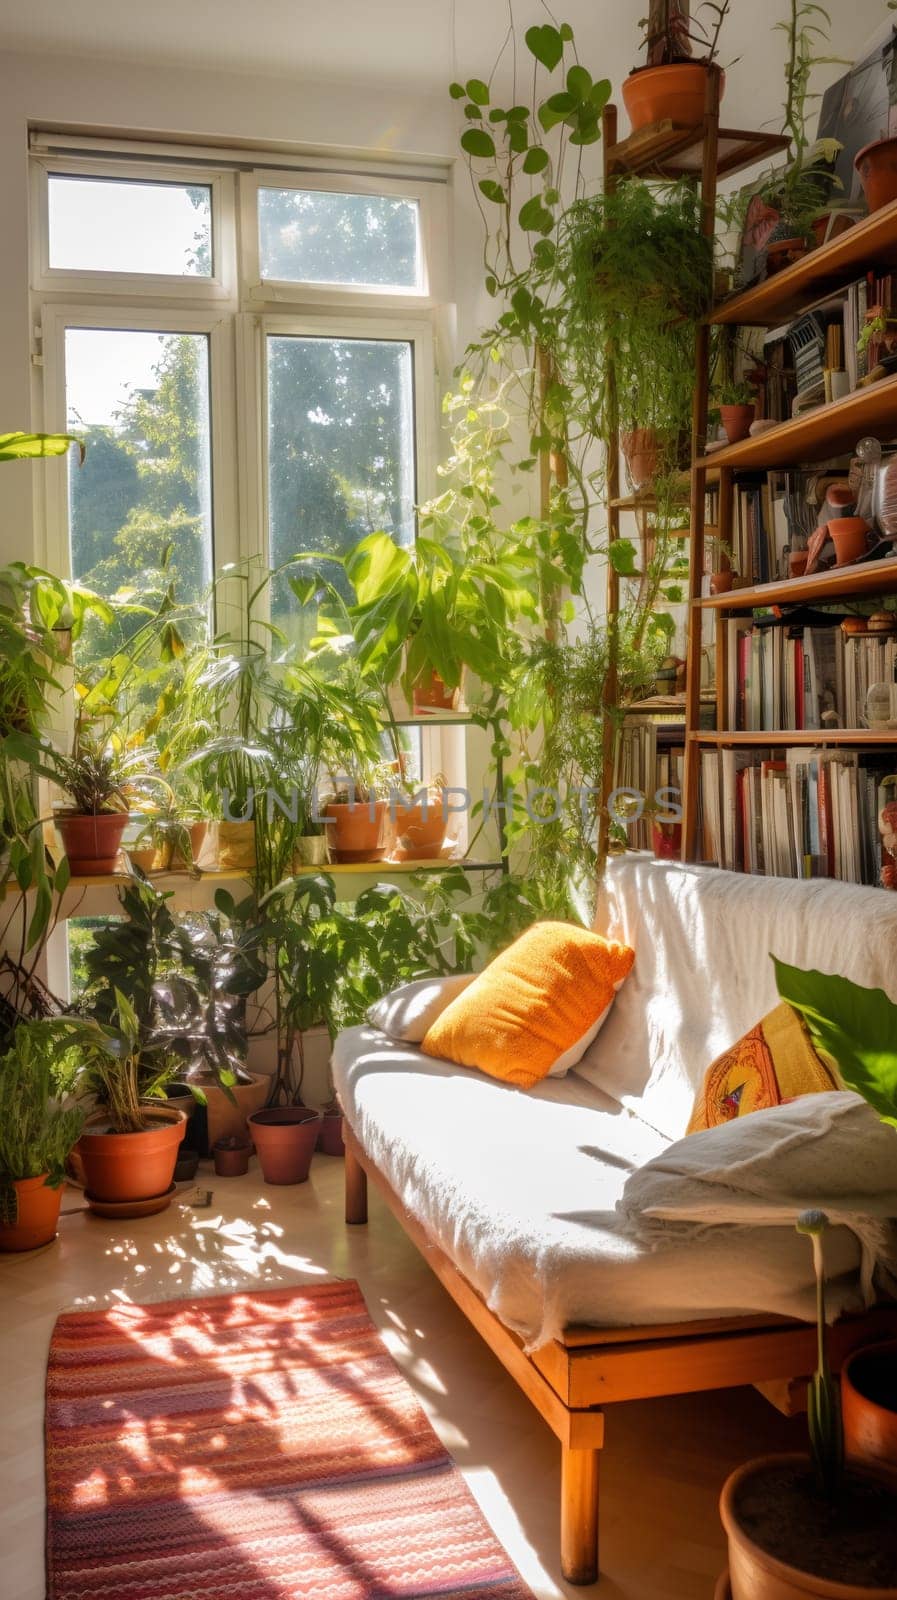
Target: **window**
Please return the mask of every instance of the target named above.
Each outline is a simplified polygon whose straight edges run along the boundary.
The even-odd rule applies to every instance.
[[[260,269],[263,280],[303,283],[372,286],[388,289],[420,290],[422,282],[418,201],[379,195],[350,194],[298,189],[261,187],[258,192]]]
[[[53,173],[48,175],[48,257],[50,269],[132,274],[183,275],[211,278],[213,263],[212,236],[212,192],[209,186],[85,177]]]

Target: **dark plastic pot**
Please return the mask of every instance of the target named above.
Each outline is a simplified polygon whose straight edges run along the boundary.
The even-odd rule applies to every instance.
[[[199,1154],[197,1150],[187,1149],[182,1145],[175,1166],[173,1177],[176,1183],[190,1181],[196,1176],[199,1162]]]
[[[225,1139],[217,1142],[212,1149],[215,1172],[217,1176],[231,1177],[245,1175],[247,1171],[252,1147],[248,1139],[241,1142],[232,1139]]]
[[[248,1119],[249,1131],[261,1164],[264,1182],[277,1185],[295,1184],[307,1181],[312,1157],[316,1146],[321,1118],[320,1113],[303,1106],[265,1108],[252,1114]]]
[[[340,1111],[325,1111],[322,1115],[317,1140],[317,1149],[323,1153],[332,1156],[341,1157],[345,1156],[345,1146],[343,1136],[343,1117]]]

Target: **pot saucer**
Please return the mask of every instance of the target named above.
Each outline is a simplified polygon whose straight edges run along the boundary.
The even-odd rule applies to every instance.
[[[84,1197],[93,1213],[104,1218],[113,1219],[136,1218],[155,1214],[169,1207],[177,1186],[173,1181],[169,1188],[162,1194],[138,1200],[126,1201],[103,1201],[94,1197],[85,1188]]]

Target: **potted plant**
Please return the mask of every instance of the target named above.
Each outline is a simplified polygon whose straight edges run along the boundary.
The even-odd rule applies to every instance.
[[[252,1147],[250,1138],[238,1135],[231,1135],[217,1139],[212,1147],[215,1175],[227,1177],[240,1176],[247,1174]]]
[[[77,1030],[62,1019],[42,1019],[19,1023],[13,1035],[10,1048],[0,1060],[0,1250],[17,1251],[39,1248],[56,1237],[66,1160],[78,1140],[84,1120],[83,1110],[63,1106],[60,1097],[67,1086],[65,1066],[70,1065]]]
[[[729,1572],[732,1600],[749,1600],[768,1595],[780,1600],[806,1600],[812,1595],[840,1600],[894,1600],[897,1595],[897,1494],[887,1479],[856,1468],[844,1469],[842,1428],[837,1391],[829,1367],[826,1345],[824,1269],[822,1239],[827,1220],[823,1212],[807,1211],[798,1220],[798,1230],[811,1236],[816,1271],[818,1364],[808,1392],[808,1420],[811,1455],[768,1456],[748,1463],[730,1476],[721,1492],[720,1513],[729,1540]]]
[[[734,444],[748,437],[751,425],[755,419],[756,411],[756,393],[747,383],[734,381],[724,385],[720,393],[719,406],[721,422],[729,444]]]
[[[725,76],[715,64],[720,34],[731,0],[702,5],[698,9],[709,14],[708,27],[690,17],[690,0],[650,0],[648,16],[643,25],[647,57],[645,66],[633,70],[622,86],[623,99],[633,131],[666,121],[685,127],[697,127],[702,123],[705,109],[707,75],[710,70],[720,71],[720,100],[724,91]],[[704,52],[698,60],[692,58],[695,43]]]
[[[258,1155],[265,1183],[275,1185],[290,1185],[307,1181],[313,1156],[317,1143],[321,1117],[318,1111],[305,1105],[298,1104],[266,1107],[253,1113],[248,1119],[250,1135]]]
[[[329,849],[336,862],[372,862],[382,860],[388,853],[390,845],[388,793],[392,777],[369,764],[366,771],[344,784],[335,782],[331,793],[324,802],[323,815],[330,828]]]
[[[423,787],[407,785],[391,796],[390,805],[396,839],[393,854],[398,860],[419,860],[436,859],[441,856],[445,843],[448,820],[445,798],[447,783],[444,775],[439,774]]]
[[[797,1010],[808,1027],[815,1047],[834,1063],[843,1084],[863,1096],[884,1121],[897,1127],[897,1006],[882,990],[864,988],[841,976],[801,970],[774,961],[779,995]],[[869,1463],[897,1475],[897,1343],[892,1342],[854,1352],[842,1370],[841,1389],[846,1454],[851,1461]]]
[[[79,713],[70,755],[59,751],[48,741],[24,733],[6,742],[6,756],[26,762],[34,772],[51,780],[70,796],[71,806],[54,814],[72,875],[106,874],[115,871],[122,838],[129,819],[129,801],[152,786],[153,780],[147,769],[147,755],[139,749],[126,750],[116,734],[104,740],[88,731]]]

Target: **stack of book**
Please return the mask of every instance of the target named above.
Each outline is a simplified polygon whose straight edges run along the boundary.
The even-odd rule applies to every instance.
[[[757,623],[748,618],[733,617],[727,621],[727,727],[737,731],[796,731],[833,728],[857,729],[864,726],[868,693],[873,684],[894,683],[897,676],[897,634],[844,634],[838,619],[830,625],[796,625],[783,618]]]
[[[879,758],[861,762],[857,751],[797,748],[774,752],[768,749],[704,751],[701,758],[701,788],[704,859],[724,868],[755,874],[791,878],[827,877],[868,885],[879,884],[883,865],[893,864],[882,844],[878,819],[885,802],[897,798],[897,776]]]

